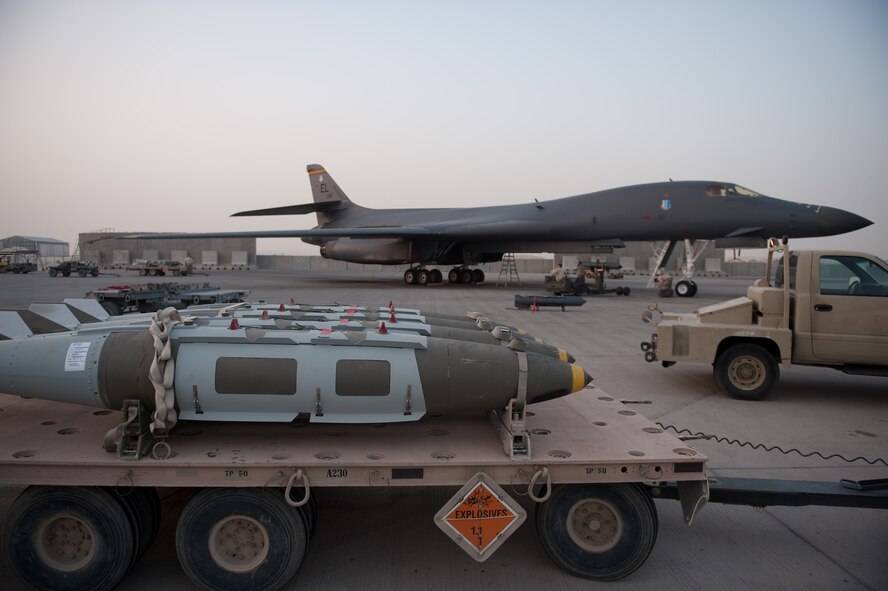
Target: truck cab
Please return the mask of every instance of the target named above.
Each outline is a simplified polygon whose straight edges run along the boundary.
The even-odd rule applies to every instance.
[[[768,393],[779,377],[779,366],[808,365],[832,367],[847,373],[888,376],[888,262],[866,253],[835,251],[789,251],[786,244],[771,242],[766,276],[747,288],[746,296],[702,308],[691,314],[662,313],[653,304],[643,318],[658,327],[650,342],[641,343],[647,361],[660,360],[666,368],[680,361],[707,362],[713,364],[715,380],[725,391],[737,398],[759,399]],[[772,279],[771,268],[777,254],[782,255]]]

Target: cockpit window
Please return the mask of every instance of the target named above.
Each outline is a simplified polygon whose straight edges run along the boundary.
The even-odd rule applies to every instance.
[[[744,197],[758,197],[761,195],[740,185],[726,184],[711,184],[706,187],[705,192],[706,196],[713,197],[737,196]]]
[[[727,185],[727,191],[728,195],[736,195],[746,197],[758,197],[761,195],[742,186],[736,185]]]

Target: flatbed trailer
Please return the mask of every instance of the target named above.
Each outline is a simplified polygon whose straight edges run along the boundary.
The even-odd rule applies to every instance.
[[[113,285],[88,292],[85,297],[95,298],[110,315],[115,316],[128,312],[155,312],[170,306],[183,308],[193,305],[201,305],[219,303],[234,303],[242,301],[251,291],[240,289],[226,289],[210,286],[209,283],[183,284],[166,282],[130,285]]]
[[[602,580],[621,578],[638,569],[653,548],[657,527],[656,510],[647,486],[674,482],[688,525],[708,497],[705,456],[600,389],[590,387],[567,397],[529,406],[525,415],[504,411],[449,417],[425,417],[419,422],[378,424],[256,423],[182,422],[166,440],[140,459],[130,462],[104,450],[102,439],[121,422],[120,412],[0,395],[0,485],[32,485],[14,502],[4,534],[4,550],[17,575],[32,587],[54,587],[78,577],[90,583],[82,588],[107,589],[116,585],[151,542],[159,521],[156,489],[174,487],[196,490],[177,522],[177,549],[184,572],[200,587],[212,589],[277,588],[291,579],[300,566],[316,520],[312,489],[331,487],[481,486],[517,516],[523,511],[498,485],[527,491],[538,504],[536,523],[541,543],[555,562],[572,574]],[[485,560],[523,520],[496,533],[482,548],[444,522],[458,515],[459,498],[441,510],[435,522],[476,560]],[[501,527],[490,520],[477,525],[479,541],[482,527]],[[251,541],[230,545],[248,534]],[[112,569],[107,565],[116,558],[121,565]]]

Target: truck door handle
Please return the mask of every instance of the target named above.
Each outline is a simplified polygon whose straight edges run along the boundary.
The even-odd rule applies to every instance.
[[[815,311],[827,312],[833,310],[832,305],[826,304],[819,304],[814,306]]]

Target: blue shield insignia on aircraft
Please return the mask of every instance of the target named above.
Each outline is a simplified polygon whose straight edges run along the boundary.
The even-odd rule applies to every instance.
[[[672,208],[671,207],[672,203],[671,204],[671,199],[663,199],[661,202],[661,208],[663,211],[667,211]]]

